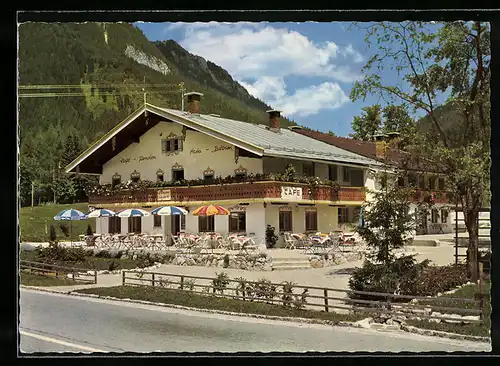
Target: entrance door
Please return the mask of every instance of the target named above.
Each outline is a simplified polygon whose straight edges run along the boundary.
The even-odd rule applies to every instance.
[[[171,231],[172,235],[176,236],[179,235],[180,229],[180,215],[171,215]]]
[[[427,219],[427,215],[420,211],[419,214],[420,218],[417,225],[416,232],[417,235],[424,235],[428,234]]]

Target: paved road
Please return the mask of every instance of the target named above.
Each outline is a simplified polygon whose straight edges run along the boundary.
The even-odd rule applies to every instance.
[[[486,351],[491,349],[489,344],[456,341],[425,337],[401,332],[383,333],[370,330],[302,324],[220,315],[97,299],[85,299],[59,294],[46,293],[22,289],[20,298],[21,312],[20,316],[21,352],[151,352],[155,351],[170,352],[185,352],[208,351],[213,352],[328,351]]]

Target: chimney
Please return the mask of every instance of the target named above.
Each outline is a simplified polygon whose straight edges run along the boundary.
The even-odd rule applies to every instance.
[[[390,148],[395,149],[399,149],[401,140],[400,133],[396,132],[389,132],[387,133],[388,139],[388,144]]]
[[[379,158],[384,158],[386,157],[387,143],[386,141],[387,135],[383,134],[375,134],[374,137],[376,145],[376,157]]]
[[[269,111],[265,111],[269,114],[269,129],[274,132],[279,132],[280,130],[280,115],[281,111],[277,110],[267,110]]]
[[[194,114],[200,114],[200,104],[202,93],[194,92],[190,92],[183,95],[187,96],[187,109],[189,113]]]

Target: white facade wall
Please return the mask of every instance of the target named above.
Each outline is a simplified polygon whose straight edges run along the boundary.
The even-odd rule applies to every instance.
[[[158,169],[162,169],[164,173],[164,180],[169,182],[172,178],[172,167],[176,164],[183,166],[186,180],[203,178],[203,171],[210,167],[214,171],[214,175],[225,177],[229,175],[234,175],[234,170],[241,166],[247,169],[249,174],[263,173],[263,166],[262,159],[243,157],[239,157],[237,164],[235,160],[235,151],[233,146],[219,140],[195,131],[187,131],[182,151],[177,154],[167,155],[162,153],[161,140],[172,133],[178,136],[182,136],[182,125],[170,122],[160,122],[140,137],[140,142],[132,144],[102,166],[104,172],[100,176],[100,184],[112,183],[112,176],[116,173],[120,174],[123,182],[130,180],[130,174],[135,170],[140,173],[140,180],[156,181],[156,173]],[[215,151],[217,147],[224,147],[228,149]]]

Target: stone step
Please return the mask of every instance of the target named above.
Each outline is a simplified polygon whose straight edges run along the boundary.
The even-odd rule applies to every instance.
[[[273,265],[279,265],[277,266],[283,265],[281,266],[292,265],[305,265],[309,266],[310,263],[309,260],[298,260],[294,261],[294,260],[281,261],[277,261],[273,260]]]
[[[311,267],[309,265],[305,266],[277,266],[277,267],[273,265],[272,270],[275,271],[294,270],[304,270],[311,269]]]

